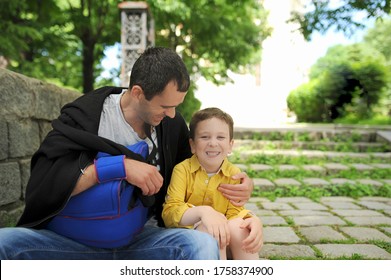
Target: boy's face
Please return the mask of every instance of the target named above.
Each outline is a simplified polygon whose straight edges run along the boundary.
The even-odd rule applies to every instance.
[[[196,155],[200,163],[207,173],[217,172],[226,156],[231,153],[234,141],[230,139],[228,124],[217,118],[212,118],[210,119],[199,122],[194,133],[194,140],[190,138],[190,144],[192,152]]]

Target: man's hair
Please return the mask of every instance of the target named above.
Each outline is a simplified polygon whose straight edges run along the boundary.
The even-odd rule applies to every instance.
[[[146,99],[150,101],[153,97],[162,93],[168,83],[172,81],[176,83],[178,92],[187,92],[190,85],[190,78],[185,65],[180,56],[174,51],[168,48],[160,47],[151,47],[146,49],[136,61],[131,71],[129,87],[130,89],[136,85],[140,86],[143,90]]]
[[[216,118],[221,120],[228,124],[229,129],[230,139],[231,141],[233,138],[233,132],[234,122],[231,116],[227,113],[218,108],[212,107],[195,112],[193,115],[189,125],[190,133],[190,138],[194,140],[195,135],[195,131],[198,125],[201,121],[207,120],[212,118]]]

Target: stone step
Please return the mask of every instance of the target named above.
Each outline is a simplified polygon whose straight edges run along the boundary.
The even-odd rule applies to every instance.
[[[351,158],[353,163],[355,158],[362,159],[382,159],[391,162],[391,152],[386,152],[382,153],[376,152],[372,153],[338,152],[328,151],[306,150],[246,150],[237,153],[241,162],[245,161],[252,156],[257,156],[261,155],[270,156],[298,157],[302,156],[310,158],[324,158],[333,161],[333,159],[343,157],[347,158]]]
[[[359,184],[366,185],[374,187],[380,187],[384,185],[391,185],[391,178],[385,179],[371,179],[365,178],[352,180],[344,178],[332,178],[328,179],[318,178],[304,178],[300,179],[292,178],[279,178],[271,180],[264,178],[252,178],[254,185],[254,191],[271,191],[281,187],[296,186],[298,187],[303,186],[321,187],[334,186],[340,186],[346,184]]]
[[[382,131],[378,131],[377,134],[378,135],[377,138],[379,142],[387,143],[390,144],[391,142],[391,130],[385,131],[387,130],[380,130]]]
[[[261,258],[272,259],[336,259],[340,258],[355,259],[358,255],[363,259],[391,259],[391,253],[388,248],[380,245],[391,243],[391,198],[379,197],[367,197],[355,198],[339,196],[341,197],[322,197],[316,201],[306,197],[279,197],[273,201],[266,198],[258,197],[251,198],[245,206],[258,216],[263,224],[263,231],[264,245],[260,253]]]
[[[391,126],[371,127],[361,127],[344,126],[324,125],[322,126],[317,126],[305,127],[293,126],[269,128],[253,128],[249,129],[245,128],[235,128],[234,139],[241,139],[266,140],[277,140],[300,141],[320,141],[324,140],[341,142],[342,141],[365,142],[377,142],[381,137],[378,133],[378,131],[391,131]]]
[[[387,152],[391,151],[391,145],[385,143],[365,142],[353,142],[349,143],[343,142],[336,142],[314,141],[285,141],[277,140],[273,141],[257,140],[240,140],[235,140],[234,150],[235,149],[256,150],[265,149],[271,150],[276,149],[281,149],[285,150],[290,149],[309,150],[332,151],[345,151],[360,152],[364,153],[369,152]]]
[[[346,164],[336,163],[324,163],[326,164],[316,165],[309,164],[301,165],[283,164],[279,165],[257,164],[236,164],[241,170],[249,172],[253,171],[258,174],[262,174],[262,172],[273,171],[281,173],[286,172],[291,174],[297,171],[298,173],[307,171],[313,173],[318,174],[321,176],[334,175],[347,170],[354,170],[357,172],[373,171],[377,169],[386,170],[391,170],[391,163],[367,163],[369,164],[357,163]]]

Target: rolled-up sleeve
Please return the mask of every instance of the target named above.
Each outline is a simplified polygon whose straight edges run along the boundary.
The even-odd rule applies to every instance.
[[[179,225],[182,217],[186,210],[194,206],[190,204],[185,202],[186,190],[188,183],[188,176],[186,168],[183,164],[178,164],[174,169],[168,189],[165,202],[163,207],[162,216],[164,222],[166,227],[178,227],[191,228],[192,226],[185,226]]]

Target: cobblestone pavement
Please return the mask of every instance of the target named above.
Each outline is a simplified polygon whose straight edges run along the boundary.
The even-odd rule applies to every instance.
[[[266,259],[379,259],[391,260],[391,198],[379,197],[365,197],[356,199],[349,197],[322,197],[318,202],[305,197],[281,197],[273,201],[263,198],[253,198],[247,203],[246,208],[251,209],[262,220],[264,227],[264,245],[260,253],[260,257]]]

